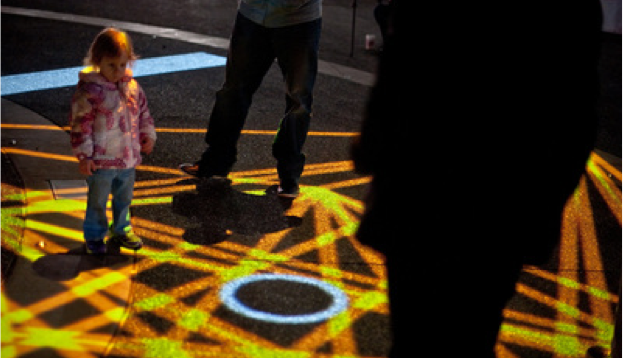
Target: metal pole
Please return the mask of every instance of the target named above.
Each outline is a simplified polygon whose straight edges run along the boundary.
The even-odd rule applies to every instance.
[[[352,9],[353,9],[352,14],[352,18],[351,39],[351,44],[350,57],[353,57],[354,53],[355,39],[355,32],[356,16],[357,0],[352,0]]]

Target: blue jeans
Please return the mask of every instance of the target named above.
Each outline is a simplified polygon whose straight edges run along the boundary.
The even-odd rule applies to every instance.
[[[284,79],[285,89],[285,113],[272,147],[273,156],[278,160],[277,169],[282,182],[296,184],[302,173],[305,161],[302,150],[309,128],[312,110],[312,93],[316,78],[318,63],[318,51],[321,28],[321,19],[300,24],[278,28],[267,28],[253,22],[242,15],[238,14],[232,34],[226,67],[225,82],[216,95],[216,100],[210,119],[205,140],[208,146],[199,163],[200,172],[205,175],[227,175],[237,159],[237,143],[252,102],[252,97],[260,85],[264,77],[276,58]]]
[[[117,234],[123,234],[131,230],[129,208],[133,197],[133,193],[135,178],[135,168],[128,169],[99,169],[92,175],[87,178],[88,189],[86,214],[83,226],[84,236],[86,241],[95,241],[104,239],[107,233],[109,227],[106,212],[106,207],[109,195],[112,194],[113,223],[112,228],[113,232]]]

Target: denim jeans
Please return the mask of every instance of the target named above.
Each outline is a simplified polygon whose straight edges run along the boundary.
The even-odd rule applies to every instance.
[[[85,241],[94,241],[104,239],[109,228],[106,213],[106,207],[109,195],[112,194],[113,223],[112,228],[113,232],[117,234],[121,234],[125,233],[131,229],[129,208],[133,197],[133,193],[135,177],[135,168],[128,169],[100,169],[87,178],[88,189],[86,214],[83,226]]]
[[[278,160],[277,169],[282,182],[297,183],[303,171],[306,156],[301,152],[306,139],[312,112],[312,93],[317,73],[318,51],[321,28],[321,19],[300,24],[278,28],[267,28],[253,22],[242,15],[238,14],[232,34],[226,67],[225,82],[216,95],[216,101],[211,115],[205,140],[208,146],[199,164],[200,170],[204,174],[226,175],[231,169],[237,158],[237,143],[252,102],[252,97],[260,85],[264,77],[276,58],[284,79],[285,89],[285,113],[272,147],[273,156]]]

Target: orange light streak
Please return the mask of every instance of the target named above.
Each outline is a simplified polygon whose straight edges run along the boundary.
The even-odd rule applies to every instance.
[[[179,186],[168,187],[158,188],[152,188],[148,189],[134,190],[134,198],[139,198],[148,196],[152,196],[165,194],[176,193],[185,191],[194,190],[196,185],[181,185]]]
[[[55,130],[70,131],[70,126],[42,125],[14,124],[6,124],[2,123],[0,128],[5,129],[30,130]],[[155,132],[164,133],[188,133],[203,134],[207,132],[207,129],[193,128],[169,128],[157,127]],[[308,136],[339,137],[354,137],[358,135],[358,132],[334,132],[308,131]],[[241,134],[252,135],[269,135],[274,136],[278,132],[275,130],[243,130]]]
[[[527,313],[515,311],[509,309],[505,309],[503,313],[504,318],[528,323],[532,326],[536,326],[541,327],[547,329],[555,329],[556,320],[548,318],[542,317]]]
[[[559,300],[522,283],[519,283],[516,288],[517,292],[540,303],[550,307],[556,310],[559,310],[559,306],[562,302]],[[582,322],[589,326],[593,326],[594,322],[594,317],[580,310],[577,310],[577,320]]]
[[[579,222],[584,268],[587,272],[592,274],[587,274],[587,285],[597,288],[604,291],[609,291],[604,274],[604,268],[601,259],[593,215],[593,213],[588,195],[588,190],[586,177],[583,177],[580,183],[579,198],[578,197],[579,213],[586,213]],[[611,305],[607,302],[590,294],[589,298],[591,303],[591,307],[595,316],[605,322],[611,322],[614,316],[612,312]]]
[[[605,169],[610,174],[616,178],[620,181],[622,181],[622,175],[621,171],[620,171],[605,160],[600,156],[594,152],[592,152],[589,159]]]
[[[46,159],[58,160],[74,162],[78,162],[77,158],[69,155],[64,155],[48,153],[35,151],[16,148],[10,147],[3,147],[3,149],[6,153],[10,153],[18,155],[23,155],[41,158]]]
[[[622,216],[621,191],[613,181],[609,178],[608,174],[615,176],[612,172],[605,173],[600,166],[593,166],[594,170],[599,171],[596,173],[592,170],[587,170],[588,175],[592,181],[596,184],[595,186],[608,206],[612,214],[617,218],[619,225],[622,225]],[[616,172],[620,175],[620,172]]]

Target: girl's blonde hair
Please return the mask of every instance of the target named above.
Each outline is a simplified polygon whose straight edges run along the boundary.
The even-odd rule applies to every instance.
[[[84,60],[84,64],[88,66],[98,66],[104,57],[115,57],[120,56],[123,50],[127,54],[130,64],[130,65],[139,57],[135,54],[132,42],[129,36],[124,32],[114,28],[106,28],[98,34],[91,45],[86,57]]]

